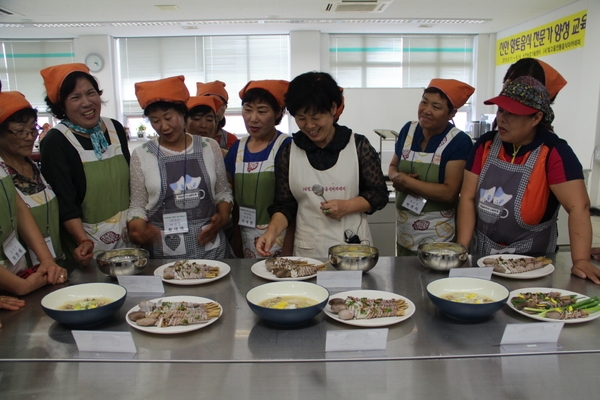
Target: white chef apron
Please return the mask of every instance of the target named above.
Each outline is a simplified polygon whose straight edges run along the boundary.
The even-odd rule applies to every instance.
[[[320,171],[313,168],[310,164],[305,151],[299,148],[292,141],[290,156],[289,182],[291,191],[298,204],[293,256],[320,258],[328,258],[328,248],[344,242],[344,232],[348,229],[357,234],[361,240],[366,240],[373,244],[366,213],[356,213],[344,216],[341,221],[325,216],[320,208],[320,203],[324,201],[322,197],[312,192],[312,186],[316,184],[322,185],[324,189],[324,196],[327,201],[351,199],[359,195],[359,167],[354,134],[352,134],[348,144],[340,153],[336,164],[328,170]]]

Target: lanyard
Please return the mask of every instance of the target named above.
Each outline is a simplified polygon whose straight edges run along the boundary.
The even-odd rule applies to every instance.
[[[184,182],[183,183],[183,209],[185,209],[186,191],[187,168],[187,146],[185,146],[185,143],[187,143],[187,136],[184,131],[184,159],[183,178]],[[161,154],[160,147],[160,138],[158,141],[157,159],[157,163],[159,167],[159,171],[160,169],[160,158]],[[163,209],[166,209],[166,204],[164,198],[163,199]],[[192,142],[193,144],[193,139]]]

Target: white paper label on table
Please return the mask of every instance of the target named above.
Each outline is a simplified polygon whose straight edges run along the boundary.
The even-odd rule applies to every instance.
[[[317,274],[317,284],[318,284],[327,288],[362,288],[362,271],[319,271]]]
[[[117,276],[119,284],[125,287],[128,295],[134,296],[137,295],[153,295],[162,296],[164,293],[164,287],[161,278],[157,276]]]
[[[483,279],[490,280],[492,275],[493,267],[483,267],[479,268],[454,268],[450,269],[449,273],[449,277],[471,277]]]
[[[500,345],[506,348],[510,347],[514,350],[534,350],[540,345],[549,345],[547,344],[557,345],[559,336],[564,324],[563,322],[536,322],[538,323],[514,324],[507,324]]]
[[[360,351],[381,350],[385,350],[387,345],[388,328],[383,328],[379,329],[364,329],[342,330],[328,330],[326,337],[326,352],[341,351]]]
[[[106,354],[117,353],[136,354],[137,352],[136,347],[131,332],[92,331],[85,331],[71,330],[79,351],[79,352],[100,353]]]

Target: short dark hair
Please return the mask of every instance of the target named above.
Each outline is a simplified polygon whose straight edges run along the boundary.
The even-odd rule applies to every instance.
[[[185,118],[188,112],[187,107],[184,103],[179,103],[162,101],[158,101],[149,104],[144,110],[144,117],[148,117],[149,114],[157,110],[166,111],[170,109],[174,109],[177,112],[181,114]]]
[[[58,100],[55,104],[50,100],[48,96],[45,97],[45,101],[48,107],[47,111],[51,113],[55,118],[62,119],[67,119],[65,111],[65,103],[68,96],[75,89],[77,82],[80,78],[87,79],[93,87],[100,96],[101,96],[103,92],[99,87],[97,80],[91,75],[81,71],[75,71],[66,76],[60,88]]]
[[[285,103],[288,111],[293,116],[298,112],[305,109],[307,112],[322,113],[330,111],[334,103],[339,107],[342,103],[343,96],[343,92],[332,77],[327,73],[314,71],[299,75],[291,81],[285,96]]]
[[[208,114],[212,114],[216,116],[215,112],[214,111],[210,106],[204,105],[199,105],[195,107],[194,107],[187,112],[186,117],[192,117],[198,115],[203,116]]]
[[[449,109],[449,115],[454,109],[454,107],[452,103],[445,93],[441,90],[435,87],[429,87],[424,90],[424,94],[427,93],[436,93],[440,95],[440,97],[446,101]]]
[[[513,81],[519,77],[524,76],[530,76],[534,78],[540,82],[545,86],[545,73],[543,68],[537,60],[533,58],[522,58],[516,62],[511,65],[508,69],[503,79],[503,83],[509,80]]]
[[[275,121],[275,125],[278,125],[281,121],[283,117],[283,111],[274,96],[268,91],[264,89],[260,88],[254,88],[245,92],[244,96],[242,100],[242,106],[246,103],[252,103],[256,102],[261,103],[265,103],[269,105],[273,111],[277,114],[281,112],[281,114]]]
[[[8,133],[9,129],[9,123],[25,123],[32,118],[37,122],[37,110],[33,108],[24,108],[17,111],[8,117],[5,121],[0,124],[0,132],[4,133]]]

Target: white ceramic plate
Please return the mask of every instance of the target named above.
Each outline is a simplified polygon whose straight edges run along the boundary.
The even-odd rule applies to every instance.
[[[553,264],[549,264],[541,268],[529,271],[520,273],[502,273],[493,271],[492,274],[494,275],[511,279],[533,279],[545,276],[550,274],[554,272],[555,268]],[[533,257],[525,255],[511,254],[500,254],[496,255],[490,255],[482,257],[477,260],[478,267],[488,267],[483,262],[483,258],[498,258],[502,257],[504,259],[533,258]]]
[[[134,328],[146,332],[160,334],[177,334],[201,329],[206,327],[217,321],[217,320],[222,314],[222,306],[218,303],[221,308],[221,314],[216,318],[207,321],[206,323],[168,327],[160,328],[162,327],[157,327],[139,326],[128,318],[128,315],[133,312],[139,311],[139,306],[136,306],[129,310],[125,318],[127,323]],[[149,301],[156,302],[160,300],[164,301],[177,302],[204,303],[216,302],[208,298],[192,296],[171,296],[169,297],[156,298]]]
[[[163,265],[157,268],[154,272],[154,276],[159,276],[162,280],[164,282],[176,285],[196,285],[208,283],[213,282],[222,278],[228,274],[231,269],[229,265],[222,262],[217,261],[213,260],[187,260],[190,262],[195,262],[201,264],[205,264],[213,266],[218,266],[220,269],[219,274],[217,277],[210,279],[185,279],[181,280],[175,279],[164,279],[163,276],[164,271],[167,267],[172,266],[174,262]]]
[[[387,300],[392,299],[402,299],[409,305],[405,312],[404,316],[394,317],[389,317],[355,320],[343,320],[338,317],[337,314],[333,313],[329,304],[327,304],[324,310],[325,314],[331,318],[342,323],[360,327],[381,327],[395,324],[410,318],[414,313],[416,309],[414,303],[404,296],[389,292],[374,290],[353,290],[335,294],[330,296],[330,299],[336,298],[340,298],[344,299],[349,296],[358,297],[364,297],[372,299],[377,299],[379,298]]]
[[[509,307],[520,314],[533,319],[546,322],[563,322],[566,324],[582,323],[596,319],[600,317],[600,312],[596,312],[591,314],[585,318],[570,319],[564,320],[559,320],[541,317],[535,314],[530,314],[523,311],[519,310],[512,304],[511,299],[522,293],[528,293],[542,292],[540,293],[558,292],[564,295],[576,295],[579,300],[584,300],[590,297],[577,293],[562,289],[533,287],[534,288],[523,288],[510,292],[507,303]]]
[[[261,260],[253,265],[251,268],[252,273],[264,279],[272,281],[294,281],[307,280],[316,277],[316,274],[311,275],[302,277],[292,278],[278,278],[272,273],[266,269],[265,260]],[[311,264],[321,265],[323,262],[315,259],[303,257],[283,257],[292,260],[303,260]]]

